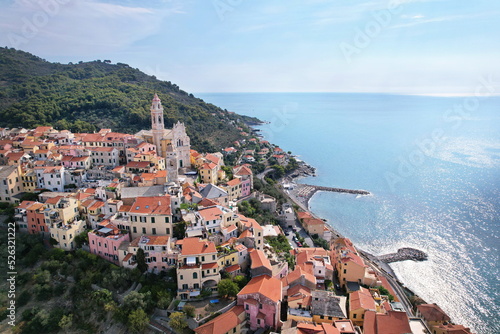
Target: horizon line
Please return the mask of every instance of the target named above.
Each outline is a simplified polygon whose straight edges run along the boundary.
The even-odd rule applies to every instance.
[[[192,92],[193,95],[200,94],[293,94],[358,94],[381,94],[388,95],[411,96],[416,96],[439,97],[474,97],[481,98],[496,97],[500,96],[500,92],[498,93],[492,93],[488,96],[478,96],[474,93],[407,93],[385,92],[366,92],[344,91],[320,91],[314,92],[288,91],[233,91],[229,92],[218,91],[214,92]]]

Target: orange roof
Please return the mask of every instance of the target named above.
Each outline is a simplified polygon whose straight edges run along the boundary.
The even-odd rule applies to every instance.
[[[106,204],[102,201],[96,201],[89,207],[87,208],[90,210],[95,210],[99,208],[104,206]]]
[[[375,301],[372,296],[369,290],[360,287],[360,290],[350,293],[349,298],[349,310],[354,311],[359,309],[370,310],[376,310],[376,306]]]
[[[298,213],[297,211],[297,215],[298,219],[312,218],[312,215],[308,212],[299,211]]]
[[[232,265],[226,268],[225,267],[225,271],[229,273],[239,270],[241,270],[241,267],[237,264],[233,265]]]
[[[204,163],[201,167],[201,169],[209,169],[211,170],[216,168],[218,166],[213,163]]]
[[[262,275],[257,277],[252,278],[248,284],[238,293],[238,296],[242,296],[248,294],[253,294],[258,293],[270,299],[275,302],[282,300],[282,286],[281,281],[275,278],[270,277],[266,275]]]
[[[309,226],[310,225],[323,225],[325,224],[323,220],[315,218],[306,218],[305,220],[304,218],[304,223]]]
[[[239,317],[244,311],[243,306],[235,306],[231,308],[231,309],[210,321],[194,329],[195,332],[201,334],[224,334],[229,332],[236,327],[242,322]]]
[[[26,201],[21,202],[17,208],[18,209],[26,209],[31,206],[31,205],[35,203],[35,201],[28,201],[24,200]]]
[[[364,334],[399,334],[412,333],[409,323],[408,315],[404,312],[394,311],[390,311],[386,314],[377,313],[374,311],[365,311],[364,328]]]
[[[233,179],[227,182],[226,184],[229,186],[235,186],[240,184],[241,183],[240,179],[236,178],[234,179]]]
[[[59,201],[59,200],[63,198],[63,196],[54,196],[56,197],[48,198],[46,201],[47,205],[48,204],[56,205]]]
[[[307,281],[311,282],[316,285],[316,277],[310,273],[302,269],[301,267],[297,266],[294,271],[291,272],[286,276],[282,278],[283,285],[287,286],[299,279],[300,277],[304,277]]]
[[[205,156],[205,160],[206,159],[215,164],[218,164],[220,160],[221,159],[216,156],[212,154],[208,154]]]
[[[236,175],[240,175],[238,176],[245,175],[251,175],[253,174],[250,168],[249,168],[245,166],[241,166],[235,174]]]
[[[184,256],[190,255],[194,255],[208,253],[216,253],[215,245],[213,242],[200,240],[199,238],[194,237],[192,238],[184,238],[182,244],[182,250],[181,254]]]
[[[150,166],[150,162],[146,161],[131,161],[125,166],[128,168],[146,168]]]
[[[132,257],[132,253],[128,253],[125,257],[122,262],[126,262]]]
[[[217,220],[222,218],[223,213],[219,208],[215,206],[215,207],[204,208],[199,210],[198,212],[205,222],[206,221]]]
[[[221,204],[213,200],[207,198],[203,198],[199,203],[197,203],[198,206],[205,207],[217,205]],[[198,194],[198,197],[203,197],[197,192],[193,192],[193,196],[194,195]]]
[[[202,270],[218,268],[218,263],[216,262],[212,262],[214,263],[208,263],[202,264]]]
[[[436,304],[422,304],[417,306],[417,308],[422,315],[425,320],[428,321],[435,321],[439,322],[444,321],[450,321],[450,317]]]
[[[171,200],[169,194],[164,196],[141,197],[137,197],[134,203],[133,203],[129,212],[132,213],[144,214],[167,215],[171,215]]]
[[[261,267],[265,267],[270,270],[272,270],[272,268],[271,264],[269,260],[265,255],[263,251],[255,249],[254,248],[251,252],[250,250],[251,269],[253,269]]]
[[[248,229],[244,231],[243,231],[238,238],[238,239],[242,239],[248,237],[254,238],[253,237],[253,233]]]
[[[254,219],[245,217],[245,216],[239,214],[238,216],[239,216],[241,224],[242,224],[247,228],[253,228],[259,230],[263,230],[259,223]]]
[[[145,244],[150,245],[167,245],[169,242],[170,237],[168,236],[160,236],[154,235],[156,236],[150,235],[146,236],[143,236],[143,239],[140,240],[147,240],[145,243]]]

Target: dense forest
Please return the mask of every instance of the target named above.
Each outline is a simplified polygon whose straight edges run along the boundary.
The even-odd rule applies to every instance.
[[[171,127],[174,122],[180,121],[185,123],[193,148],[202,151],[215,151],[240,138],[238,127],[246,128],[246,124],[258,123],[257,119],[232,113],[204,101],[182,90],[176,85],[168,81],[161,81],[123,63],[112,64],[109,60],[63,64],[49,62],[26,52],[7,48],[0,48],[0,127],[20,127],[31,128],[42,125],[51,125],[58,129],[68,129],[74,132],[92,132],[104,128],[110,128],[114,131],[131,133],[150,128],[149,108],[154,93],[158,93],[165,110],[165,127]]]

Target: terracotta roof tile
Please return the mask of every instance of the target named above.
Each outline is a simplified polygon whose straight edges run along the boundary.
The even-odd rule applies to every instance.
[[[270,277],[266,275],[262,275],[257,277],[252,278],[248,284],[238,293],[238,297],[243,295],[259,293],[275,302],[277,302],[283,299],[282,294],[282,285],[281,281],[275,278]]]

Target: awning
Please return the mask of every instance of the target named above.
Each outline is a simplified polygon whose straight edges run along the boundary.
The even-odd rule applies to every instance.
[[[190,292],[190,295],[191,297],[200,295],[200,291],[194,291]]]
[[[187,257],[186,260],[186,264],[189,265],[195,265],[196,263],[196,257]]]

